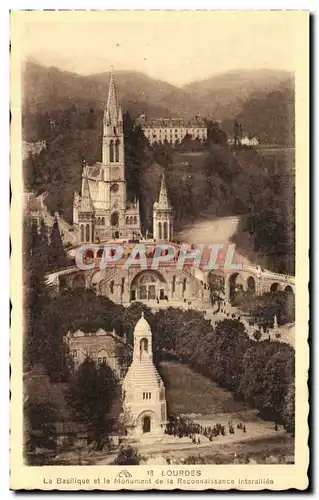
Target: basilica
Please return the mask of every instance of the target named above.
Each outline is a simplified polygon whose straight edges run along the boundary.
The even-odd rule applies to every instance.
[[[81,194],[74,192],[73,215],[73,221],[78,243],[89,243],[106,241],[112,239],[139,239],[141,232],[139,201],[135,199],[132,203],[127,200],[125,173],[124,146],[124,137],[122,111],[118,103],[114,77],[112,73],[110,83],[107,103],[104,111],[103,124],[102,157],[102,162],[91,166],[85,165],[83,169],[82,178]]]
[[[122,111],[118,103],[114,76],[112,73],[110,83],[107,103],[104,112],[103,125],[102,162],[91,166],[85,165],[82,174],[81,194],[75,192],[73,206],[73,223],[77,244],[88,243],[98,243],[113,240],[137,240],[142,238],[139,204],[139,200],[135,198],[133,202],[128,202],[125,175],[124,138]],[[173,220],[172,207],[169,200],[164,176],[163,174],[158,201],[154,201],[153,214],[153,239],[169,241],[173,238]]]

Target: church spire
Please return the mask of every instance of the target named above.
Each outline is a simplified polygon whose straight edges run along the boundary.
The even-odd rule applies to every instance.
[[[112,71],[110,81],[108,97],[106,110],[107,116],[111,123],[112,124],[116,125],[117,124],[118,116],[118,107],[115,82],[113,71],[112,69]]]
[[[170,207],[170,204],[167,191],[165,176],[165,174],[163,174],[162,177],[160,190],[159,197],[158,201],[159,207],[167,208]]]

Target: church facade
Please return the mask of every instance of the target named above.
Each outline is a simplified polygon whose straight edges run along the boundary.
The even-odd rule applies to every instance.
[[[112,74],[110,82],[107,104],[104,111],[103,126],[102,161],[92,166],[84,165],[82,176],[81,194],[75,192],[73,207],[73,221],[78,243],[96,243],[109,240],[134,239],[140,238],[141,229],[139,207],[139,201],[129,202],[127,198],[125,174],[124,143],[124,137],[122,111],[117,99],[114,76]]]
[[[143,314],[137,323],[134,330],[133,360],[123,381],[123,422],[128,436],[135,439],[148,438],[154,438],[163,436],[167,422],[167,406],[165,396],[165,388],[162,380],[153,362],[152,339],[152,333],[150,327]]]

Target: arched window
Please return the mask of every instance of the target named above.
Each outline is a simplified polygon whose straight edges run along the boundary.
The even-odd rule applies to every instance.
[[[105,223],[105,219],[103,216],[101,219],[101,225],[103,225],[104,227]]]
[[[162,226],[160,221],[158,224],[158,235],[159,239],[162,239]]]
[[[134,224],[133,223],[133,218],[131,215],[130,220],[130,225]]]
[[[175,293],[176,283],[176,277],[174,274],[172,281],[172,291],[173,295]]]
[[[127,215],[126,220],[126,225],[129,225],[129,218]]]
[[[86,226],[86,242],[90,242],[90,226],[88,223]]]
[[[134,216],[134,223],[136,226],[137,222],[137,218],[138,217]]]
[[[111,140],[109,146],[109,154],[110,162],[113,163],[114,161],[114,144],[113,140]]]
[[[119,214],[117,212],[113,212],[111,216],[111,225],[114,226],[118,226],[119,222]]]
[[[119,162],[119,150],[120,142],[118,138],[115,143],[115,161],[118,162]]]
[[[81,240],[83,243],[84,239],[84,225],[81,225]]]
[[[141,338],[140,345],[140,353],[145,352],[143,351],[148,352],[148,340],[147,338],[143,338],[142,340]]]
[[[164,222],[163,227],[163,239],[167,241],[168,237],[168,223],[166,222]]]
[[[114,281],[112,280],[110,284],[110,293],[113,294],[114,292]]]

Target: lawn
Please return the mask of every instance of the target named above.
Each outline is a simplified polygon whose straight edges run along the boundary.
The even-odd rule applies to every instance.
[[[230,413],[243,411],[249,409],[248,405],[235,400],[231,392],[220,387],[209,379],[186,366],[177,362],[163,362],[161,365],[161,370],[163,374],[164,382],[166,389],[166,397],[169,411],[178,414],[189,414],[191,413],[205,415],[210,415],[224,413]]]

